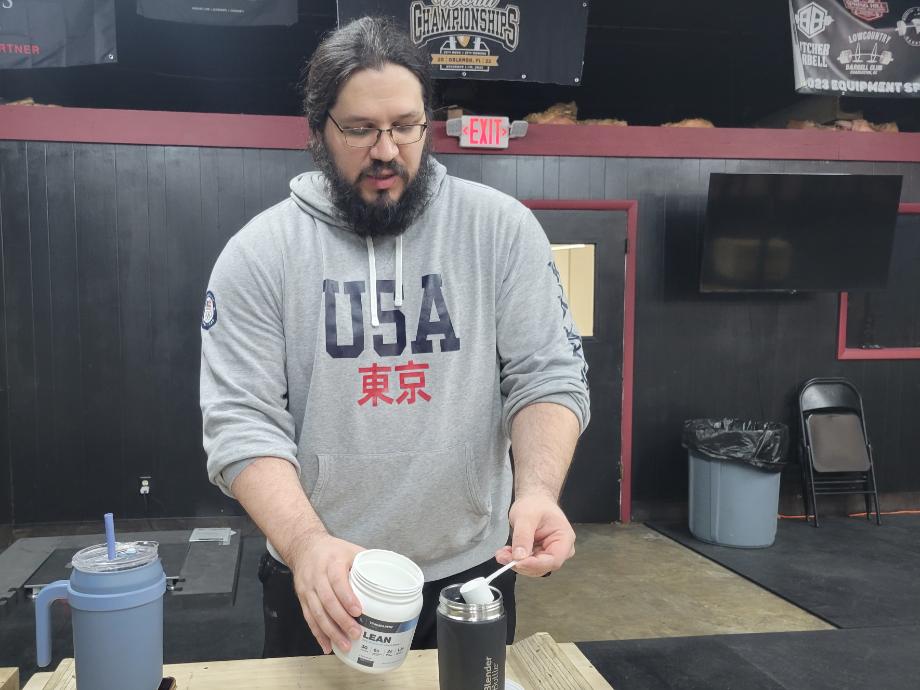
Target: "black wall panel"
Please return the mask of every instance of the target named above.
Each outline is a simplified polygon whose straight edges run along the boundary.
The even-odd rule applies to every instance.
[[[6,273],[4,269],[4,262],[0,260],[0,327],[0,524],[8,523],[12,521],[13,500],[10,462],[11,450],[9,431],[9,402],[10,394],[9,389],[6,344],[7,340],[6,317],[6,296],[5,285]],[[5,168],[6,152],[0,150],[0,189],[2,189]],[[0,206],[0,235],[2,235],[2,206]]]
[[[121,362],[120,323],[121,311],[131,306],[121,304],[118,288],[118,260],[116,234],[116,178],[114,146],[84,146],[75,146],[73,164],[77,278],[76,284],[78,319],[81,347],[81,366],[82,394],[79,408],[72,412],[77,415],[83,430],[83,453],[86,466],[87,496],[106,503],[115,503],[119,508],[125,494],[119,490],[122,484],[122,448],[119,422],[123,408],[123,387],[125,375]],[[40,500],[35,500],[30,507],[33,520],[42,518]],[[42,477],[42,484],[54,484],[54,477]],[[41,485],[37,485],[35,499],[41,499]]]
[[[312,165],[304,152],[12,142],[0,142],[0,271],[0,364],[0,522],[30,523],[63,520],[97,519],[109,509],[121,516],[190,516],[240,512],[240,508],[208,483],[204,470],[198,390],[199,322],[205,286],[213,264],[227,240],[251,217],[287,196],[288,177]],[[154,477],[148,505],[138,493],[138,476]]]
[[[0,159],[0,225],[2,230],[4,299],[4,312],[6,343],[4,363],[7,401],[7,437],[4,442],[10,457],[20,459],[33,469],[25,482],[35,484],[34,472],[37,456],[35,426],[38,419],[35,380],[34,336],[31,285],[27,145],[23,141],[3,147]],[[14,493],[15,482],[7,489],[12,495],[13,507],[22,499]],[[23,428],[27,433],[16,433]]]
[[[633,477],[633,499],[650,504],[687,499],[686,453],[680,446],[680,428],[684,418],[727,416],[784,421],[795,428],[794,403],[798,385],[813,376],[849,376],[863,392],[879,469],[880,489],[891,492],[920,490],[920,467],[912,461],[913,450],[920,444],[920,427],[911,423],[920,409],[920,361],[836,361],[838,299],[836,294],[764,295],[703,295],[698,292],[699,243],[703,226],[709,173],[714,172],[831,172],[896,173],[904,175],[903,202],[920,202],[920,165],[859,162],[663,159],[567,157],[517,157],[516,182],[505,159],[490,163],[491,156],[460,155],[443,158],[452,174],[483,182],[525,198],[539,198],[541,162],[543,198],[632,199],[639,200]]]
[[[313,165],[306,152],[17,142],[0,143],[0,523],[95,519],[109,509],[126,516],[239,514],[241,508],[206,482],[198,403],[199,318],[209,270],[228,238],[253,216],[288,195],[287,180]],[[649,503],[684,500],[686,492],[686,457],[678,439],[684,418],[729,416],[794,422],[793,405],[798,384],[813,376],[842,375],[851,378],[863,393],[883,491],[920,491],[920,466],[912,460],[920,443],[920,361],[836,361],[838,298],[833,294],[769,295],[701,295],[698,291],[698,250],[710,171],[894,172],[905,175],[903,201],[920,202],[920,164],[839,163],[835,162],[486,156],[466,154],[440,157],[452,174],[486,183],[521,198],[637,199],[639,203],[634,428],[633,499]],[[143,474],[155,478],[148,506],[137,493],[137,477]]]
[[[165,190],[166,208],[163,232],[166,251],[165,286],[170,298],[166,306],[165,337],[166,348],[165,355],[170,374],[167,385],[161,390],[165,400],[163,422],[165,431],[160,465],[166,464],[168,469],[160,471],[160,495],[166,514],[176,514],[182,507],[189,478],[183,473],[170,471],[167,463],[187,455],[188,449],[201,445],[200,409],[197,402],[199,365],[197,359],[189,355],[200,349],[200,332],[198,328],[209,269],[204,263],[201,228],[202,218],[199,149],[184,147],[167,147],[165,151]],[[203,492],[202,504],[215,497],[212,492]]]
[[[200,490],[199,501],[205,497],[200,477],[189,474],[187,466],[204,459],[200,446],[190,446],[182,460],[169,455],[170,445],[167,437],[172,431],[169,424],[170,389],[173,377],[169,338],[170,334],[169,321],[170,302],[181,297],[170,293],[168,289],[169,256],[167,242],[167,218],[166,151],[165,147],[145,147],[149,247],[148,262],[149,288],[147,303],[150,315],[150,368],[152,375],[148,385],[151,405],[141,419],[151,429],[150,450],[143,458],[144,465],[134,464],[139,474],[152,476],[153,485],[146,508],[153,514],[165,513],[159,483],[164,480],[164,473],[178,470]],[[135,486],[126,486],[133,499],[137,502]]]
[[[149,221],[150,201],[148,197],[147,150],[141,146],[116,146],[114,152],[117,173],[115,207],[116,218],[117,286],[120,307],[118,324],[122,374],[119,412],[120,442],[119,484],[113,488],[121,500],[117,508],[123,512],[129,509],[136,476],[153,474],[152,466],[156,439],[153,410],[156,404],[151,335],[152,323],[150,304],[152,286],[150,264],[151,233]]]
[[[29,469],[18,457],[12,457],[14,493],[20,493],[25,500],[18,503],[14,515],[17,521],[67,519],[80,515],[85,491],[81,486],[81,479],[92,475],[84,449],[82,353],[78,284],[79,274],[75,217],[74,146],[67,144],[45,144],[46,214],[48,221],[51,342],[51,363],[42,380],[44,387],[50,388],[52,400],[50,408],[42,411],[43,426],[53,438],[53,456],[43,460],[41,482],[30,486],[27,493],[23,476]],[[48,504],[52,502],[57,509],[47,516]]]
[[[54,473],[54,438],[49,430],[42,412],[54,406],[52,332],[53,328],[51,296],[51,278],[49,220],[46,212],[48,191],[44,184],[46,155],[44,147],[36,144],[26,144],[27,156],[28,213],[31,273],[31,306],[32,312],[34,377],[36,381],[35,392],[35,419],[30,421],[35,427],[34,481],[40,483],[42,477]]]
[[[701,295],[697,290],[699,255],[708,173],[721,170],[745,172],[899,172],[906,175],[903,201],[920,200],[920,166],[794,161],[668,161],[665,169],[654,163],[660,175],[656,190],[649,189],[648,163],[634,159],[622,162],[627,166],[630,195],[639,197],[639,219],[636,394],[633,497],[637,501],[683,500],[686,495],[686,458],[679,444],[681,420],[693,417],[732,417],[779,420],[795,425],[794,404],[797,387],[811,376],[849,376],[863,393],[883,491],[915,491],[920,489],[920,470],[911,460],[910,447],[920,442],[920,430],[911,421],[920,409],[920,361],[836,361],[837,315],[838,303],[836,294],[764,295]]]

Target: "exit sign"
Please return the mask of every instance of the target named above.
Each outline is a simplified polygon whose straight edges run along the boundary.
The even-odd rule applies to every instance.
[[[517,138],[524,137],[528,130],[528,122],[521,120],[510,122],[506,116],[463,115],[462,117],[451,118],[446,121],[446,132],[448,136],[458,137],[460,146],[468,148],[503,149],[509,148],[509,138]]]
[[[463,115],[461,121],[461,130],[459,141],[461,147],[474,148],[505,149],[509,146],[510,125],[508,117],[488,116],[471,116]]]

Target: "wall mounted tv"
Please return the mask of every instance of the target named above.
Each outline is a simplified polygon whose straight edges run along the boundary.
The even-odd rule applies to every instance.
[[[700,280],[700,292],[743,292],[854,291],[885,288],[887,281],[902,181],[899,175],[822,174],[748,174],[712,173],[710,177],[702,250]]]

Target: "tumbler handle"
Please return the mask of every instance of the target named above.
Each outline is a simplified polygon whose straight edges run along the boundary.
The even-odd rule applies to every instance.
[[[36,651],[37,665],[44,668],[51,663],[51,604],[55,601],[68,598],[69,580],[58,580],[42,588],[37,595],[35,602],[36,630]]]

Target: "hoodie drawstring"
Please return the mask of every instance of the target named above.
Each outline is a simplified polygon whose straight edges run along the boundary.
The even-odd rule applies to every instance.
[[[369,269],[371,325],[375,329],[379,327],[378,306],[376,285],[377,281],[376,272],[375,251],[372,239],[369,235],[366,239]],[[398,308],[403,307],[403,258],[402,235],[396,237],[395,260],[396,272],[394,294],[394,306]]]
[[[395,279],[395,283],[394,306],[398,308],[403,306],[403,250],[402,235],[398,235],[396,239],[396,247],[395,268],[396,272]]]
[[[369,235],[366,239],[368,253],[369,273],[369,283],[371,322],[372,328],[379,328],[378,310],[376,284],[377,281],[376,276],[375,253],[372,239]]]

